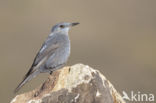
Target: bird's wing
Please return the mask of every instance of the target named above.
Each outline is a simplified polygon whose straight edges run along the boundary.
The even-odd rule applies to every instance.
[[[43,57],[44,59],[45,57],[50,55],[51,54],[52,55],[59,46],[59,45],[56,41],[55,43],[47,44],[43,44],[43,45],[40,50],[37,54],[32,65],[32,66],[36,66],[41,60],[42,62]]]
[[[47,43],[45,42],[42,46],[40,50],[37,54],[31,67],[25,76],[26,77],[35,71],[35,69],[39,68],[37,67],[41,65],[48,59],[49,55],[52,55],[56,50],[59,46],[59,44],[56,40],[55,42],[55,38],[54,40],[49,40],[51,41]]]

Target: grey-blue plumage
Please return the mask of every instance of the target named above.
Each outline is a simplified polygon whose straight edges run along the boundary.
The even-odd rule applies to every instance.
[[[66,63],[70,54],[70,42],[68,34],[69,29],[73,26],[78,24],[80,23],[58,23],[60,24],[56,24],[52,29],[51,33],[45,41],[42,46],[35,58],[33,63],[31,67],[25,76],[23,80],[17,87],[15,90],[16,93],[26,82],[27,82],[38,75],[40,73],[48,72],[51,73],[55,70],[62,68]]]

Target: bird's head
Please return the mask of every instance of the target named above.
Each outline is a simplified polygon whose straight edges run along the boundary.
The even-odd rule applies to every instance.
[[[53,27],[51,31],[53,33],[59,32],[68,33],[68,32],[71,27],[79,24],[78,22],[74,23],[70,23],[64,22],[63,23],[59,23],[54,26]]]

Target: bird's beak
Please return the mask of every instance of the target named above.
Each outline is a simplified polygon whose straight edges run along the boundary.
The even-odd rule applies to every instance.
[[[77,22],[75,23],[71,23],[71,26],[74,26],[79,24],[81,24]]]

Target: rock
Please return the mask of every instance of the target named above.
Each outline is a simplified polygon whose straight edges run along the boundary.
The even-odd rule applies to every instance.
[[[125,103],[121,96],[120,95],[115,89],[111,83],[97,70],[94,69],[88,66],[81,64],[76,64],[76,65],[69,67],[65,67],[62,69],[56,71],[51,75],[48,78],[40,87],[34,90],[27,93],[21,94],[16,96],[11,102],[12,103]]]

